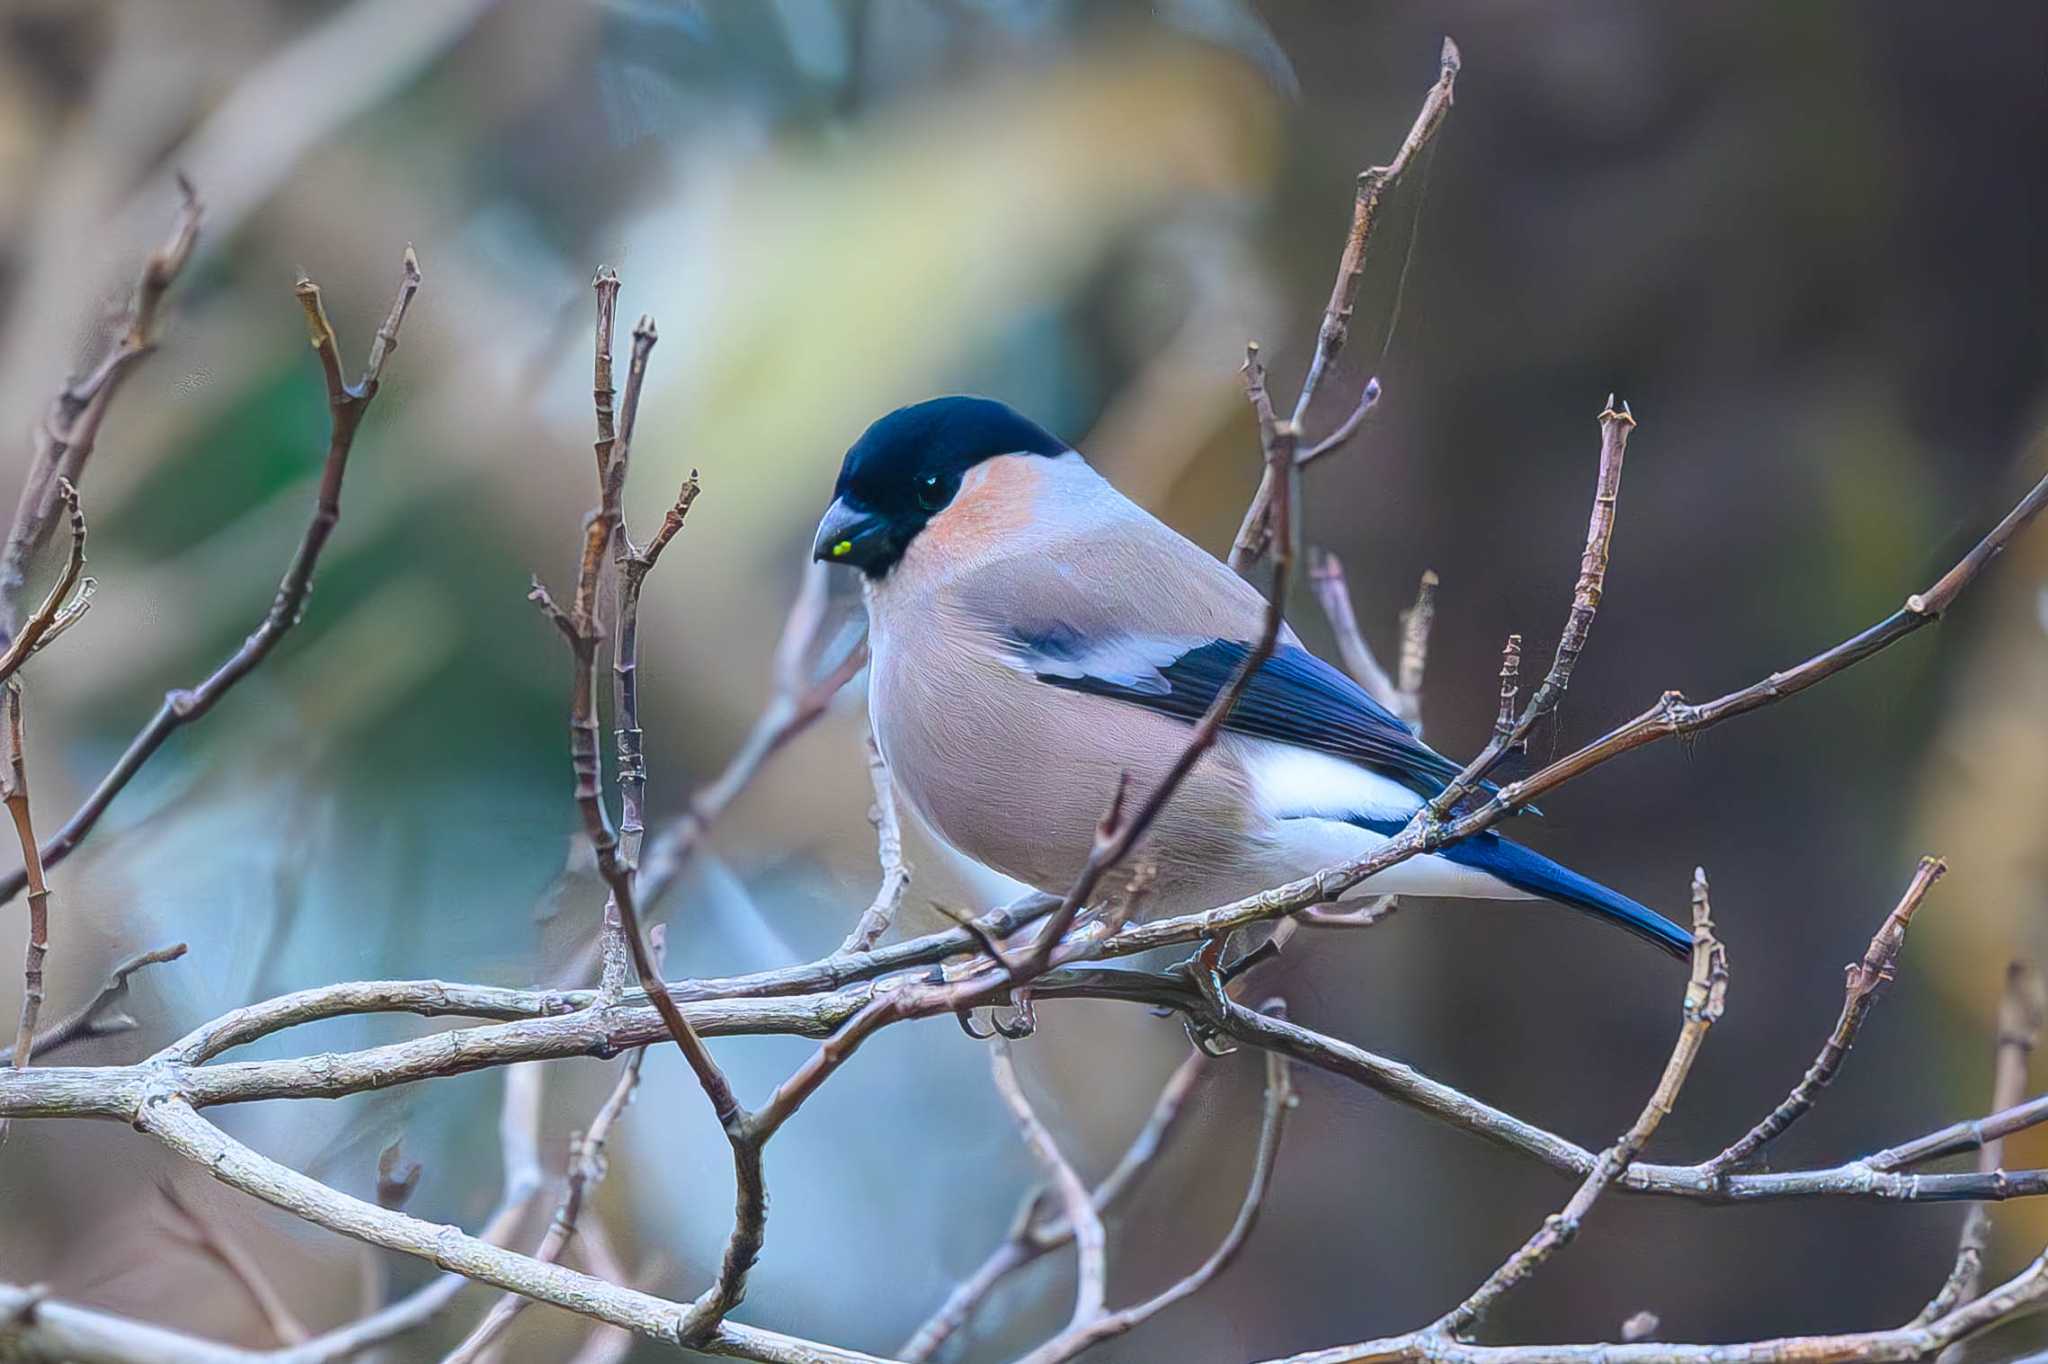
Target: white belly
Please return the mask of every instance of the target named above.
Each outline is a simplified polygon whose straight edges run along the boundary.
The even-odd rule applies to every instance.
[[[1413,856],[1371,877],[1346,893],[1344,899],[1386,894],[1485,899],[1524,900],[1537,898],[1479,870],[1454,863],[1436,855]],[[1388,837],[1340,821],[1317,818],[1283,820],[1273,829],[1276,861],[1299,868],[1281,881],[1297,878],[1328,866],[1368,856],[1391,841]]]

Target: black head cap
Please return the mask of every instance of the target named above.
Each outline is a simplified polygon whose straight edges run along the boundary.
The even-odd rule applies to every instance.
[[[1056,457],[1069,451],[1067,445],[1002,402],[980,397],[948,396],[900,408],[873,423],[846,454],[835,489],[836,499],[821,525],[814,553],[819,560],[856,565],[874,579],[883,576],[899,559],[912,538],[956,495],[965,472],[986,459],[1012,453]]]

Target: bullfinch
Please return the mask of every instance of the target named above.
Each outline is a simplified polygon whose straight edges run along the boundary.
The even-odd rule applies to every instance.
[[[903,799],[932,833],[968,857],[1051,895],[1065,893],[1080,873],[1108,798],[1127,772],[1134,800],[1165,777],[1198,721],[1262,633],[1266,599],[1227,566],[1123,496],[1070,447],[1002,402],[956,395],[907,406],[876,420],[847,452],[814,546],[815,558],[863,573],[872,651],[869,703],[873,732]],[[1152,864],[1147,912],[1176,913],[1217,906],[1373,851],[1459,772],[1343,672],[1314,656],[1284,627],[1274,654],[1253,676],[1215,743],[1162,811],[1128,864]],[[1690,934],[1658,913],[1490,830],[1392,866],[1353,892],[1556,902],[1613,923],[1679,956],[1690,952]]]

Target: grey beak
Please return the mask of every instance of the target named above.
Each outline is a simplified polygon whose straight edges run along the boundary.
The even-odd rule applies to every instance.
[[[866,570],[873,566],[889,549],[888,526],[882,518],[841,498],[834,501],[827,510],[819,526],[813,550],[814,559],[832,564],[846,564]]]

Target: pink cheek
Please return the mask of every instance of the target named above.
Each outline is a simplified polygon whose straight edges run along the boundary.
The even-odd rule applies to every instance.
[[[951,504],[927,524],[917,543],[928,543],[933,553],[951,555],[975,553],[1027,528],[1041,477],[1018,459],[1007,457],[984,466],[987,472],[969,482]]]

